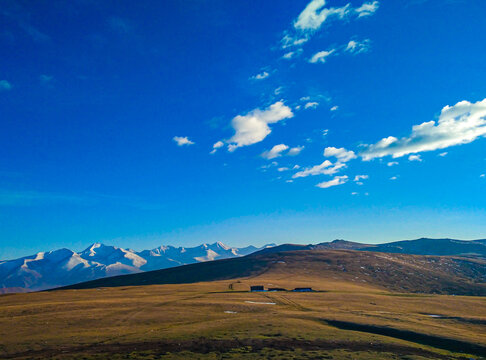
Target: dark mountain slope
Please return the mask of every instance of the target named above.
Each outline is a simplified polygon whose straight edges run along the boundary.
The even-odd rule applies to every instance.
[[[359,249],[361,250],[385,252],[424,255],[437,255],[441,256],[456,255],[461,255],[486,257],[486,240],[467,241],[448,239],[438,239],[420,238],[422,239],[401,241],[377,245],[373,247]]]

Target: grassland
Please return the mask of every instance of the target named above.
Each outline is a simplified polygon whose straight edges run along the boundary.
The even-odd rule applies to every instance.
[[[289,267],[290,259],[285,261],[257,274],[234,279],[183,284],[127,286],[8,295],[0,296],[0,359],[9,359],[287,359],[478,359],[486,356],[486,298],[479,296],[463,296],[393,292],[381,284],[363,280],[347,272],[341,275],[332,271],[318,273],[312,263],[302,263],[300,269]],[[249,293],[249,285],[290,288],[310,286],[319,291],[309,293],[279,292]]]

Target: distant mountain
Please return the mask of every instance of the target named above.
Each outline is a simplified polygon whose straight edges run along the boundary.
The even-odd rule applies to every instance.
[[[78,253],[68,249],[63,249],[47,252],[41,252],[34,255],[7,261],[0,261],[0,293],[33,291],[47,289],[107,277],[168,268],[193,263],[244,256],[267,247],[274,246],[273,244],[258,248],[251,246],[243,248],[230,247],[220,242],[210,244],[203,244],[199,246],[187,248],[183,247],[163,246],[150,250],[138,252],[97,243]]]
[[[415,240],[399,241],[390,243],[377,245],[371,248],[371,247],[362,250],[397,253],[424,255],[428,255],[449,256],[453,255],[464,256],[471,256],[486,257],[486,240],[465,241],[450,239],[436,239],[422,238]]]
[[[416,255],[451,256],[461,256],[486,258],[486,240],[475,240],[469,241],[450,239],[440,239],[420,238],[422,239],[399,241],[381,244],[367,244],[342,240],[336,240],[329,242],[325,242],[314,245],[285,244],[266,249],[261,250],[257,253],[272,253],[285,251],[304,250],[350,250],[407,254]]]
[[[250,254],[254,256],[258,255],[307,250],[350,250],[372,252],[381,252],[418,255],[451,256],[486,259],[486,240],[465,241],[450,239],[436,239],[422,238],[415,240],[399,241],[381,244],[367,244],[341,240],[336,240],[313,245],[285,244],[277,246],[273,244],[258,248],[251,246],[243,248],[230,247],[220,242],[187,248],[182,247],[164,246],[139,252],[101,244],[93,244],[85,250],[78,253],[65,249],[48,252],[43,252],[30,256],[14,260],[0,262],[0,293],[42,290],[62,286],[108,277],[171,268],[183,265],[222,259],[241,257]]]

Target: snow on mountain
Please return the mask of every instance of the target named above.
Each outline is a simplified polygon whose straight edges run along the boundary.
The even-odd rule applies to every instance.
[[[106,277],[167,268],[198,262],[243,256],[273,245],[268,245],[261,248],[250,246],[241,249],[230,247],[220,242],[187,248],[168,246],[161,246],[155,249],[138,252],[98,243],[93,244],[86,249],[78,253],[65,248],[48,252],[41,252],[31,256],[0,262],[0,293],[32,291],[42,290]]]

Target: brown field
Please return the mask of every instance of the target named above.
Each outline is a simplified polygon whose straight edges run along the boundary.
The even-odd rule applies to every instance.
[[[258,274],[234,279],[182,284],[134,286],[7,295],[0,296],[0,359],[11,359],[270,359],[478,359],[486,356],[486,297],[468,296],[413,294],[391,291],[384,285],[370,283],[348,273],[342,276],[332,271],[317,273],[312,265],[303,263],[299,271],[289,269],[284,262]],[[280,292],[248,293],[249,285],[291,288],[309,286],[318,291],[310,293]]]

